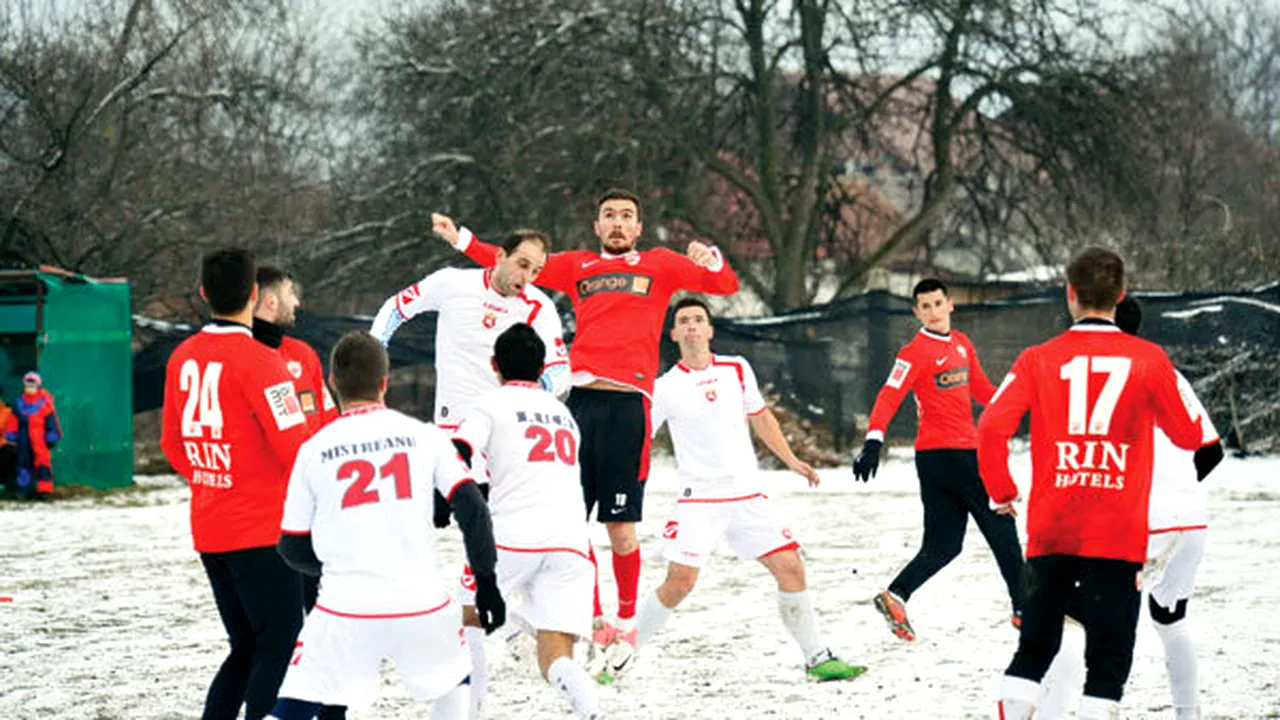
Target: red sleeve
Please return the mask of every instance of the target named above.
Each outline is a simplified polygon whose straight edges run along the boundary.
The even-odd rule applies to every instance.
[[[162,414],[161,447],[171,466],[183,477],[189,479],[192,475],[192,467],[183,448],[181,426],[181,407],[184,399],[178,388],[178,368],[172,358],[166,369],[166,380]]]
[[[918,363],[910,344],[901,350],[895,359],[894,365],[888,378],[877,395],[868,424],[867,440],[877,440],[883,442],[888,425],[893,418],[902,402],[919,376]]]
[[[1005,504],[1017,498],[1018,490],[1009,470],[1009,452],[1008,443],[1029,408],[1035,380],[1029,375],[1033,364],[1028,358],[1028,351],[1020,356],[980,417],[978,424],[978,457],[980,474],[989,496],[995,504]]]
[[[285,468],[291,469],[300,446],[310,435],[290,377],[282,362],[264,362],[251,369],[240,386],[245,398],[256,417],[274,453]]]
[[[572,295],[579,268],[578,254],[575,250],[549,254],[545,266],[533,281],[537,286]],[[497,246],[482,241],[473,234],[462,252],[483,267],[489,268],[496,264]]]
[[[971,396],[980,404],[985,406],[990,404],[992,396],[996,393],[996,388],[986,375],[980,363],[978,354],[971,341],[966,335],[964,340],[970,359],[969,383]]]
[[[1192,398],[1184,398],[1178,386],[1176,373],[1167,355],[1157,348],[1153,354],[1153,362],[1149,364],[1149,385],[1152,391],[1152,409],[1156,417],[1156,423],[1176,446],[1186,450],[1198,450],[1203,444],[1203,429]]]
[[[701,266],[691,260],[686,256],[666,248],[657,248],[654,252],[662,258],[663,271],[668,274],[678,289],[717,295],[731,295],[739,289],[739,279],[718,249],[712,249],[720,258],[720,265],[714,269]]]

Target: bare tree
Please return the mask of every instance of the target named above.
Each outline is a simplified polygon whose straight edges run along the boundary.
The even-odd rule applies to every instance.
[[[321,76],[321,65],[308,52],[308,39],[281,3],[244,1],[218,4],[132,0],[125,4],[103,0],[58,12],[25,0],[0,29],[6,52],[0,56],[0,252],[26,262],[46,262],[97,275],[130,275],[138,304],[191,296],[195,256],[211,244],[245,244],[267,254],[287,254],[290,240],[322,221],[319,140],[324,129],[322,111],[311,91]]]

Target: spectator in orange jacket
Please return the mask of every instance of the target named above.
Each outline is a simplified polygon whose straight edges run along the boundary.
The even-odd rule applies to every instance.
[[[29,371],[23,377],[23,392],[13,408],[6,427],[5,438],[16,445],[18,455],[16,485],[19,494],[26,498],[47,499],[53,490],[53,477],[51,465],[51,451],[62,437],[60,426],[56,414],[53,397],[43,386],[41,377],[36,371]]]

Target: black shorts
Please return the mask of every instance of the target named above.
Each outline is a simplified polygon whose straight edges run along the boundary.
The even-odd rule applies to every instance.
[[[641,393],[575,388],[571,392],[566,403],[579,427],[581,442],[579,452],[580,474],[587,516],[596,507],[598,522],[639,522],[642,518],[644,483],[648,473],[650,440],[649,433],[649,400]]]

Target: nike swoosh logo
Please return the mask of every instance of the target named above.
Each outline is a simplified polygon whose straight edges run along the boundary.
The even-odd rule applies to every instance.
[[[941,365],[945,363],[947,359],[945,356],[935,360],[936,365]]]
[[[601,261],[597,259],[595,260],[583,261],[581,264],[581,268],[585,269]]]
[[[611,515],[616,515],[621,513],[625,509],[621,508],[613,508],[609,511]]]

